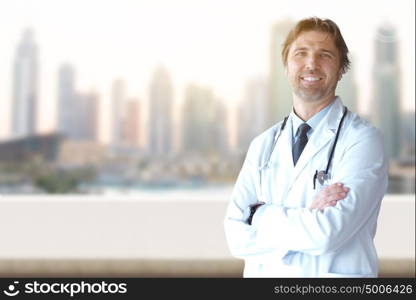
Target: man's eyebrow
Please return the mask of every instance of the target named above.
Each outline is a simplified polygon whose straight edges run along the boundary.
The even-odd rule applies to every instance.
[[[306,50],[309,48],[305,47],[297,47],[299,48],[295,48],[294,51],[297,51]]]
[[[331,53],[329,54],[334,55],[336,54],[332,51],[327,49],[318,49],[321,51],[327,53]]]
[[[335,56],[335,53],[332,51],[324,48],[320,48],[319,51],[331,54],[331,55]],[[297,48],[296,48],[292,51],[304,51],[310,49],[306,47],[299,47]]]

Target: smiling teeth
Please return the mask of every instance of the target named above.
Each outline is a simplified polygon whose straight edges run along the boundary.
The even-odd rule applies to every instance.
[[[317,81],[321,79],[318,77],[304,77],[303,79],[307,81]]]

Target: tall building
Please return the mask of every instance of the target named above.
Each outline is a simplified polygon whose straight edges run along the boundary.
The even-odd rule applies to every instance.
[[[293,20],[284,20],[273,25],[271,32],[270,49],[270,71],[269,76],[270,100],[268,106],[269,115],[267,118],[267,127],[268,127],[282,120],[291,112],[292,106],[292,91],[286,76],[281,54],[282,48],[287,35],[294,25]]]
[[[239,105],[237,115],[237,147],[239,151],[246,152],[251,141],[255,137],[268,128],[267,120],[268,114],[268,108],[267,106],[270,100],[270,93],[269,84],[267,80],[260,78],[255,78],[248,82],[245,88],[244,99]]]
[[[98,138],[98,104],[99,98],[98,94],[92,91],[88,93],[79,93],[76,89],[76,78],[74,69],[69,63],[61,66],[58,72],[58,118],[57,123],[59,132],[63,134],[65,138],[72,140],[84,140],[93,141]]]
[[[73,139],[77,139],[79,136],[79,129],[77,125],[77,118],[80,114],[79,109],[78,97],[75,88],[75,72],[73,66],[66,64],[61,66],[58,72],[58,119],[57,121],[58,131],[63,134],[66,138]]]
[[[167,156],[172,154],[173,148],[173,89],[169,73],[164,68],[160,67],[154,73],[150,84],[149,107],[149,132],[148,136],[149,140],[149,150],[152,155],[161,156]]]
[[[410,165],[415,165],[415,111],[406,112],[401,114],[401,133],[402,131],[401,139],[401,143],[400,163]]]
[[[131,147],[137,147],[139,144],[139,132],[140,110],[139,103],[137,99],[129,99],[126,104],[126,112],[125,117],[123,120],[123,143]]]
[[[113,82],[111,94],[111,104],[112,108],[111,112],[112,128],[112,144],[115,146],[121,146],[123,139],[123,123],[125,118],[126,110],[126,84],[123,79],[118,79]]]
[[[12,136],[17,137],[22,137],[32,135],[36,133],[38,85],[38,48],[34,40],[33,32],[29,29],[24,32],[21,40],[18,45],[14,62],[13,100],[12,109]]]
[[[389,36],[389,40],[378,38],[375,39],[375,59],[373,69],[373,76],[374,80],[373,85],[374,90],[373,92],[372,115],[371,117],[375,126],[379,128],[383,132],[387,154],[390,159],[398,159],[400,150],[400,92],[399,88],[400,84],[400,74],[397,49],[398,47],[396,36],[395,28],[389,25],[384,25],[378,29],[377,37]]]
[[[77,118],[77,126],[79,126],[79,135],[77,139],[82,140],[96,141],[98,138],[98,126],[99,104],[99,95],[95,91],[91,91],[87,93],[78,94],[79,110],[79,114]]]
[[[182,115],[182,151],[185,153],[196,153],[206,155],[216,154],[217,155],[225,154],[228,150],[228,145],[227,114],[224,105],[217,99],[209,88],[203,87],[194,84],[190,84],[186,89]]]
[[[229,112],[223,100],[215,97],[214,102],[214,121],[212,126],[213,134],[213,144],[215,145],[217,153],[221,157],[225,156],[229,153],[230,147],[230,129],[228,124],[229,118]]]
[[[340,96],[345,106],[347,106],[349,110],[358,113],[357,100],[358,95],[357,90],[357,85],[355,81],[354,66],[354,62],[352,58],[350,58],[351,62],[351,67],[338,83],[336,91],[336,95]]]

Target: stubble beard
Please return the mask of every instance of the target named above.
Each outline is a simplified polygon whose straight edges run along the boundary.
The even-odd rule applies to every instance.
[[[330,87],[327,89],[324,88],[326,87],[308,88],[302,87],[300,83],[294,87],[294,94],[299,98],[305,101],[306,102],[316,102],[321,100],[327,97],[331,94],[331,92],[335,93],[336,85],[337,85],[335,82],[334,86]]]

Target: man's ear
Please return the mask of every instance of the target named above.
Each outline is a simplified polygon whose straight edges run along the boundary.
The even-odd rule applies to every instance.
[[[341,71],[339,71],[338,76],[338,81],[340,81],[341,80],[343,76],[343,72]]]

